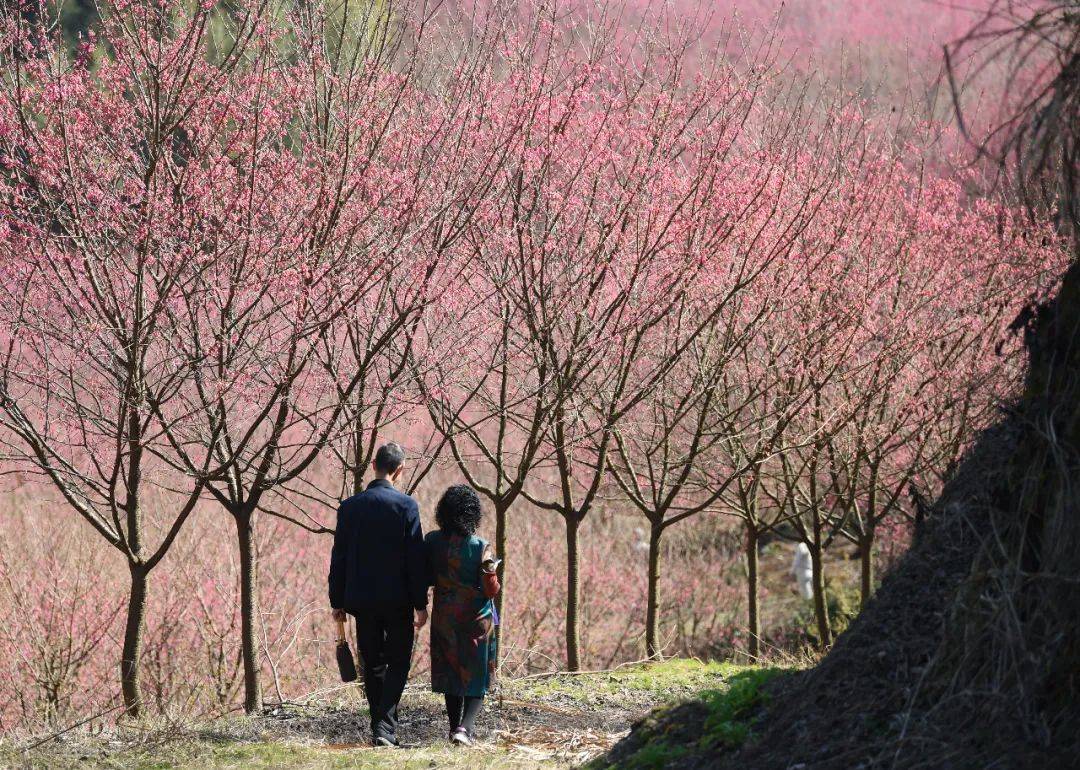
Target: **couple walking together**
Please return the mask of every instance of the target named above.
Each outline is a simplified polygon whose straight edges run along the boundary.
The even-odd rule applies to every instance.
[[[404,452],[400,446],[392,442],[379,448],[372,463],[375,479],[360,493],[344,501],[339,508],[329,573],[329,597],[335,621],[354,615],[365,690],[370,712],[373,745],[397,746],[398,705],[408,677],[415,633],[428,622],[428,587],[434,586],[431,625],[431,690],[444,695],[450,730],[449,741],[466,746],[473,742],[475,722],[493,675],[496,661],[494,626],[498,623],[492,600],[499,590],[495,556],[488,543],[475,534],[482,515],[479,497],[469,485],[448,487],[436,508],[437,529],[424,537],[416,501],[396,488],[404,467]]]

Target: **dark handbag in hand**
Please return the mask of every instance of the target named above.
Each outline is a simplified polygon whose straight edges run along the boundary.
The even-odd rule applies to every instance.
[[[351,682],[356,680],[358,676],[354,657],[346,638],[345,632],[344,621],[337,620],[338,633],[336,645],[336,656],[340,675],[342,682]]]

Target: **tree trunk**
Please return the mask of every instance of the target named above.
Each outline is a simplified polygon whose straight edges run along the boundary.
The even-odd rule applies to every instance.
[[[254,516],[250,511],[234,514],[237,529],[240,564],[241,624],[241,643],[244,668],[244,679],[245,691],[244,706],[246,714],[253,714],[261,711],[263,707],[257,633],[257,623],[259,615],[258,595],[257,564],[254,542]]]
[[[822,561],[822,553],[820,545],[815,542],[811,547],[811,557],[813,588],[813,600],[816,623],[819,637],[819,644],[821,649],[826,649],[832,645],[832,639],[825,593],[824,571]]]
[[[495,551],[496,557],[502,560],[497,570],[498,577],[501,588],[499,593],[495,598],[495,608],[501,624],[495,628],[496,646],[496,665],[501,664],[502,654],[501,644],[502,640],[502,625],[504,621],[506,586],[506,565],[507,553],[506,549],[507,535],[506,528],[507,508],[500,501],[496,506],[495,514],[496,518]]]
[[[126,713],[133,717],[139,716],[141,709],[141,685],[140,676],[142,647],[146,608],[148,573],[144,566],[129,560],[130,589],[121,663],[121,681],[122,695]]]
[[[569,671],[580,671],[578,614],[579,606],[579,558],[578,535],[581,521],[576,511],[564,515],[566,526],[567,566],[566,629],[565,638],[566,644],[567,666]]]
[[[362,426],[358,420],[352,436],[352,440],[353,444],[352,449],[353,456],[351,466],[353,495],[360,494],[363,490],[363,477],[365,469],[361,461],[363,454],[363,433]]]
[[[660,557],[661,540],[664,528],[659,524],[654,523],[651,527],[649,545],[647,595],[646,642],[646,654],[648,658],[661,658],[662,652],[659,643],[658,629],[660,608],[659,603]]]
[[[860,557],[860,609],[864,609],[873,592],[874,577],[873,548],[875,540],[875,533],[873,529],[868,527],[866,533],[859,539]]]
[[[751,658],[756,659],[760,657],[760,623],[758,601],[758,544],[759,536],[755,526],[749,522],[746,527],[746,552],[748,615],[748,650]]]

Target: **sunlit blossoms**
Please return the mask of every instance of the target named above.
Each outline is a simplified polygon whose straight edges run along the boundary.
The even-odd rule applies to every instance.
[[[5,520],[0,579],[13,604],[0,639],[16,668],[0,685],[2,724],[29,727],[83,707],[88,683],[112,711],[244,706],[249,713],[318,685],[328,671],[303,659],[319,650],[330,515],[337,500],[361,488],[377,443],[394,437],[409,446],[411,486],[425,505],[443,484],[464,476],[488,502],[504,571],[503,662],[517,671],[720,649],[762,654],[758,555],[765,536],[805,545],[811,557],[817,642],[830,644],[824,553],[843,541],[858,547],[863,601],[874,591],[876,554],[904,537],[916,497],[938,488],[947,468],[1016,384],[1018,347],[1005,330],[1027,300],[1051,287],[1064,262],[1050,229],[1023,215],[972,171],[948,172],[920,117],[883,113],[840,88],[790,71],[772,45],[698,42],[690,26],[612,14],[584,21],[541,4],[501,14],[364,3],[348,12],[318,3],[102,3],[102,22],[72,48],[49,24],[47,4],[24,2],[0,22],[0,442],[20,512]],[[748,579],[736,589],[720,576],[744,565]],[[639,529],[632,547],[611,541]]]

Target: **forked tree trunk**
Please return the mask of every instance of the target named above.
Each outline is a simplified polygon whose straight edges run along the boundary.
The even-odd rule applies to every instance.
[[[121,662],[121,685],[123,701],[126,713],[133,717],[139,716],[141,709],[141,657],[145,622],[148,576],[148,572],[144,566],[129,560],[130,588]]]
[[[244,669],[244,706],[246,714],[253,714],[261,711],[263,707],[257,633],[257,621],[259,616],[257,564],[254,541],[254,515],[250,512],[234,513],[237,530],[240,566],[241,622],[241,646]]]
[[[760,655],[760,623],[758,601],[758,546],[759,536],[755,526],[748,522],[746,526],[745,552],[747,579],[748,623],[748,651],[751,658],[757,659]]]
[[[580,671],[579,650],[579,625],[578,616],[580,595],[579,584],[579,555],[578,536],[581,520],[577,512],[564,513],[566,529],[567,565],[566,630],[565,634],[567,665],[569,671]]]
[[[661,550],[661,541],[664,529],[661,524],[653,523],[650,533],[648,561],[647,596],[646,640],[646,653],[648,658],[660,658],[662,654],[659,642],[659,591]]]

